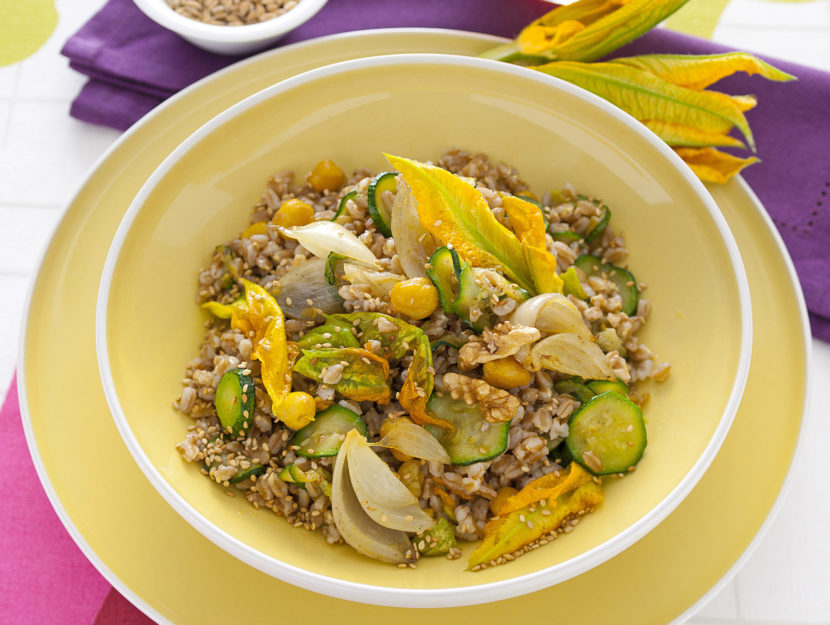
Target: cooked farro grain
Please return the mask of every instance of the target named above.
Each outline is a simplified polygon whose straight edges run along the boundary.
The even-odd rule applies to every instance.
[[[255,508],[266,508],[296,526],[320,531],[329,543],[341,542],[325,480],[334,469],[335,457],[305,458],[298,445],[288,445],[294,431],[273,416],[271,400],[262,380],[262,364],[254,355],[255,337],[217,317],[209,322],[198,356],[187,365],[183,391],[173,406],[195,420],[177,447],[186,461],[201,463],[210,479],[247,498]],[[490,504],[505,487],[518,491],[536,479],[551,473],[558,478],[566,460],[559,445],[569,434],[568,421],[582,403],[572,394],[556,391],[558,382],[571,376],[544,368],[532,372],[529,384],[508,390],[517,405],[510,413],[506,449],[496,457],[464,466],[399,459],[386,451],[379,454],[392,470],[400,472],[424,511],[452,520],[457,540],[474,541],[485,536],[485,523],[494,517]],[[377,268],[393,280],[406,278],[393,238],[382,235],[369,212],[367,192],[373,174],[359,169],[337,191],[316,191],[307,183],[296,183],[293,172],[278,172],[268,181],[260,202],[251,209],[251,223],[265,222],[265,234],[240,235],[221,245],[198,277],[198,301],[230,305],[243,294],[240,277],[276,292],[289,290],[291,272],[311,261],[314,256],[295,239],[284,237],[271,222],[284,201],[298,199],[313,207],[315,221],[331,221],[342,198],[354,190],[358,194],[346,202],[338,222],[362,241],[378,259]],[[568,298],[606,352],[607,363],[620,380],[634,384],[650,378],[665,380],[671,369],[636,337],[651,312],[649,302],[641,297],[632,315],[625,314],[618,285],[609,276],[597,275],[581,280],[587,299],[570,294]],[[453,393],[446,384],[460,373],[479,381],[488,352],[504,349],[511,325],[505,323],[517,309],[517,300],[505,298],[490,304],[494,327],[481,336],[459,317],[439,307],[428,318],[414,322],[434,344],[430,374],[435,376],[435,396],[444,398]],[[583,240],[601,212],[601,204],[567,188],[557,196],[547,193],[538,200],[551,232],[575,231],[580,237],[568,242],[547,237],[548,249],[556,255],[560,273],[568,269],[580,255],[590,253],[608,263],[620,265],[627,255],[624,238],[609,226],[589,244]],[[401,389],[413,364],[413,354],[389,362],[389,378],[394,388],[389,404],[345,398],[335,389],[354,364],[349,359],[332,362],[321,373],[319,384],[295,370],[291,379],[293,390],[308,392],[321,407],[333,404],[349,410],[365,423],[369,440],[378,441],[382,422],[407,415],[394,389]],[[529,189],[512,167],[491,162],[486,156],[450,149],[435,164],[463,177],[473,178],[498,221],[510,225],[500,194],[525,195]],[[219,381],[232,369],[253,377],[253,388],[243,387],[244,401],[252,394],[255,408],[246,417],[244,437],[225,437],[215,406]],[[394,313],[387,293],[366,280],[339,285],[342,310]],[[284,296],[287,340],[299,341],[316,326],[314,306],[326,306],[317,295],[304,291],[300,297]],[[573,530],[579,514],[513,552],[477,566],[473,570],[505,562]],[[396,325],[380,317],[376,325],[381,337],[366,341],[362,365],[371,366],[368,356],[380,353],[382,334],[399,332]],[[320,341],[306,348],[325,348],[336,335],[361,336],[357,321],[327,328]],[[226,1],[226,14],[272,3]],[[325,476],[303,483],[286,478],[289,470]],[[590,450],[580,459],[590,469],[600,472],[602,461]],[[461,556],[454,543],[444,553],[450,560]],[[481,435],[499,424],[480,423]],[[466,344],[464,363],[459,363],[459,347]],[[503,353],[519,358],[520,347]],[[551,515],[542,500],[541,517]],[[539,529],[522,517],[529,530]],[[484,394],[493,388],[481,381]],[[474,344],[477,356],[469,359]]]

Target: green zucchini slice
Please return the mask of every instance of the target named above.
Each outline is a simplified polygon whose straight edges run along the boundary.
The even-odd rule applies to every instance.
[[[245,469],[237,468],[237,472],[227,481],[230,483],[239,483],[249,479],[253,476],[257,476],[262,474],[266,471],[266,467],[258,463],[249,463],[249,467]],[[223,452],[221,461],[219,460],[215,460],[209,464],[205,461],[203,464],[204,468],[210,473],[213,469],[225,464],[226,458],[226,454]],[[210,440],[212,442],[218,439],[218,437]]]
[[[254,384],[251,375],[245,373],[246,369],[234,368],[225,373],[217,386],[215,397],[215,408],[224,431],[238,437],[243,437],[250,431],[255,407],[255,397]]]
[[[354,200],[358,194],[356,190],[353,190],[343,196],[340,201],[336,212],[334,216],[330,221],[337,221],[338,218],[344,214],[346,209],[346,205],[349,200]]]
[[[357,429],[359,433],[365,437],[368,435],[366,424],[358,414],[344,407],[335,404],[316,414],[314,421],[296,432],[290,443],[291,447],[297,447],[296,453],[307,458],[318,458],[334,456],[337,454],[346,434],[353,429]]]
[[[567,446],[574,460],[595,475],[623,473],[638,463],[647,445],[646,429],[640,408],[625,396],[613,391],[598,395],[584,404],[572,416],[569,422],[569,434],[566,440]]]
[[[427,275],[438,290],[439,302],[443,310],[448,313],[454,312],[452,305],[458,295],[458,282],[456,271],[460,266],[460,261],[455,250],[443,246],[437,249],[432,255],[429,261],[429,267],[426,271]]]
[[[335,286],[337,281],[337,271],[341,266],[346,257],[340,254],[334,252],[330,252],[326,260],[324,268],[324,276],[329,285]]]
[[[458,275],[459,289],[458,295],[452,306],[452,310],[468,324],[475,332],[480,332],[486,327],[492,325],[493,314],[490,309],[491,295],[490,291],[481,287],[476,278],[475,269],[467,262]],[[477,310],[481,314],[473,315],[473,310]]]
[[[595,394],[587,385],[582,383],[578,378],[569,378],[571,379],[560,380],[554,384],[554,389],[559,393],[564,393],[569,394],[576,398],[581,402],[584,403],[590,400]]]
[[[379,232],[385,236],[391,237],[391,210],[383,200],[382,195],[384,191],[390,191],[394,193],[397,189],[395,179],[397,172],[390,171],[388,172],[382,172],[373,178],[368,187],[367,196],[369,213]]]
[[[603,204],[600,208],[600,215],[591,219],[588,230],[585,236],[585,242],[590,243],[597,239],[604,231],[610,221],[611,213],[610,209]]]
[[[252,477],[261,475],[266,472],[266,467],[258,463],[252,463],[248,468],[239,470],[235,476],[228,481],[231,483],[239,483],[248,480]]]
[[[461,399],[456,400],[447,395],[439,397],[437,393],[433,393],[427,405],[427,409],[436,416],[449,422],[455,427],[452,431],[439,427],[430,425],[424,426],[441,444],[448,453],[453,464],[463,466],[494,459],[507,450],[510,423],[490,423],[486,421],[478,404],[468,405]]]
[[[571,230],[561,230],[559,231],[550,231],[551,236],[554,240],[564,242],[569,244],[570,243],[580,241],[583,237],[578,233]]]
[[[585,273],[587,277],[600,276],[611,280],[617,287],[622,300],[622,311],[630,316],[636,314],[639,298],[639,291],[635,277],[626,269],[607,263],[603,263],[598,257],[591,255],[582,255],[575,260],[574,265]]]
[[[563,468],[567,468],[573,460],[573,459],[565,441],[561,441],[557,446],[552,449],[548,455],[549,459],[558,464]]]
[[[629,393],[629,387],[624,383],[618,380],[614,381],[608,380],[593,380],[586,383],[589,389],[596,395],[611,391],[619,393],[621,395],[628,397]]]

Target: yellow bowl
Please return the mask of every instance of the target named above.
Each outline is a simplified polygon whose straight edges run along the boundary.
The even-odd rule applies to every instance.
[[[434,607],[480,603],[518,595],[566,580],[618,554],[652,529],[687,495],[714,458],[738,406],[749,366],[751,322],[748,288],[736,244],[710,195],[672,151],[626,114],[578,88],[529,70],[474,58],[438,55],[396,55],[349,61],[314,70],[270,87],[223,112],[178,147],[146,182],[122,222],[108,256],[99,293],[96,328],[101,375],[116,424],[138,465],[170,505],[207,538],[248,564],[291,583],[331,596],[380,605]],[[652,389],[646,415],[649,446],[636,472],[622,480],[607,480],[606,502],[572,533],[509,564],[474,573],[464,571],[464,560],[423,559],[416,570],[403,570],[362,557],[349,547],[328,545],[320,535],[292,527],[269,512],[254,510],[242,497],[230,498],[174,450],[190,420],[172,409],[186,363],[197,353],[205,321],[195,303],[196,278],[215,246],[246,227],[249,207],[257,202],[268,175],[285,168],[306,172],[321,158],[331,158],[343,168],[385,168],[382,151],[431,160],[454,145],[514,164],[535,191],[546,191],[570,182],[578,189],[604,199],[613,208],[613,224],[628,237],[630,267],[647,288],[654,312],[641,338],[673,366],[671,380]],[[234,589],[233,583],[216,570],[217,588]]]

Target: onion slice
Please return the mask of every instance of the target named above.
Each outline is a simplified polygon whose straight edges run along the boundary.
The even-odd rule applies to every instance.
[[[434,436],[429,433],[425,428],[403,419],[397,419],[392,422],[391,427],[384,437],[379,441],[378,445],[394,449],[410,456],[431,461],[435,461],[450,465],[451,460],[447,452]]]
[[[591,331],[584,321],[581,313],[574,303],[563,295],[554,293],[552,298],[541,308],[536,320],[535,327],[543,332],[554,333],[569,332],[590,339],[592,335]]]
[[[543,368],[557,371],[589,379],[601,379],[614,380],[616,377],[605,355],[596,343],[585,337],[570,333],[560,333],[548,337],[534,344],[531,350],[532,365],[535,370]]]
[[[325,261],[320,258],[311,258],[305,262],[288,270],[280,279],[280,291],[276,296],[276,300],[286,316],[297,319],[307,320],[315,318],[315,313],[309,313],[310,308],[320,309],[323,313],[328,314],[343,312],[343,300],[339,295],[336,287],[329,285],[324,276]],[[308,304],[307,300],[312,300],[312,306]]]
[[[421,508],[418,501],[387,464],[377,455],[363,438],[353,429],[352,442],[347,451],[348,469],[354,492],[366,513],[374,522],[387,528],[410,532],[421,532],[431,527],[434,522]]]
[[[399,187],[393,206],[390,226],[396,249],[403,269],[408,278],[427,277],[425,267],[428,260],[438,246],[433,236],[422,224],[419,217],[415,201],[407,185],[403,184]]]
[[[283,227],[279,226],[278,230],[283,236],[297,240],[304,247],[314,255],[324,259],[332,252],[369,265],[377,265],[377,259],[368,247],[352,232],[337,222],[327,221],[316,221],[303,226]]]
[[[351,263],[344,263],[343,268],[343,276],[346,281],[352,284],[363,285],[367,285],[376,296],[387,299],[391,297],[392,288],[399,282],[403,280],[404,276],[391,272],[371,270]]]
[[[535,327],[544,333],[553,333],[568,332],[591,339],[592,334],[585,322],[578,308],[566,296],[556,293],[545,293],[533,297],[520,304],[509,320],[514,324]]]
[[[412,547],[406,532],[387,528],[373,521],[366,513],[353,489],[348,464],[349,449],[356,444],[367,445],[356,430],[352,430],[347,435],[339,450],[334,466],[331,495],[332,512],[335,525],[345,541],[357,551],[374,559],[390,563],[404,563],[409,561]]]
[[[536,327],[536,321],[543,307],[549,303],[556,294],[550,293],[546,293],[532,297],[520,304],[510,317],[510,322],[516,325],[521,325],[529,327]]]

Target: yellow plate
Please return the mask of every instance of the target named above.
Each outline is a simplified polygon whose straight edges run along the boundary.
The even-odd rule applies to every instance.
[[[345,623],[385,617],[413,624],[431,616],[420,611],[372,607],[326,598],[289,586],[242,564],[202,537],[165,504],[137,469],[113,425],[98,379],[94,341],[94,314],[97,283],[111,238],[132,197],[156,165],[196,127],[232,103],[284,77],[334,61],[382,53],[434,51],[471,54],[492,45],[491,37],[451,32],[412,30],[348,34],[265,54],[201,82],[142,121],[103,158],[68,209],[42,260],[31,298],[20,365],[20,393],[28,439],[42,479],[54,506],[76,541],[107,578],[154,619],[179,623],[238,621],[260,622],[280,605],[279,618],[321,618],[337,611]],[[803,303],[789,262],[768,218],[741,180],[712,190],[738,242],[746,267],[755,308],[753,358],[745,396],[723,448],[695,490],[663,523],[632,547],[601,566],[550,589],[493,604],[451,609],[457,616],[483,623],[509,621],[514,614],[548,616],[553,605],[573,623],[665,623],[682,615],[722,579],[743,554],[771,511],[786,477],[800,431],[806,379],[806,325]],[[775,343],[756,339],[786,330],[790,340]]]

